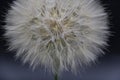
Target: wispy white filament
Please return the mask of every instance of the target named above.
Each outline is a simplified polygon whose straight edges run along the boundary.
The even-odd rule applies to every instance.
[[[100,5],[98,1],[92,0],[18,0],[14,2],[14,4],[10,7],[12,7],[8,14],[6,18],[6,21],[7,25],[5,26],[6,30],[6,32],[5,37],[9,38],[10,46],[9,50],[17,50],[17,52],[16,56],[18,57],[22,57],[22,59],[24,63],[29,62],[32,67],[34,68],[41,65],[45,66],[45,68],[49,69],[54,72],[59,71],[67,70],[71,69],[71,71],[75,71],[77,67],[77,66],[81,66],[85,64],[89,64],[90,62],[96,60],[97,56],[103,53],[102,48],[103,47],[108,44],[106,42],[109,34],[107,22],[107,15],[104,10],[104,8]]]

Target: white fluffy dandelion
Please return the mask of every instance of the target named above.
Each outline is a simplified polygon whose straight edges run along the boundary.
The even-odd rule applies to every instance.
[[[50,70],[54,73],[61,71],[66,70],[76,71],[77,67],[77,66],[87,64],[96,59],[99,54],[103,53],[102,49],[106,44],[109,32],[108,30],[107,19],[107,15],[104,10],[104,8],[100,5],[98,1],[92,0],[16,0],[12,6],[11,10],[9,10],[6,20],[7,25],[5,26],[6,30],[6,32],[5,37],[9,38],[10,46],[9,50],[17,50],[17,52],[16,56],[18,57],[22,57],[22,59],[24,63],[28,62],[33,68],[38,67],[41,65]]]

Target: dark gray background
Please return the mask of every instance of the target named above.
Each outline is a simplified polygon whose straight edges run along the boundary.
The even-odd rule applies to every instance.
[[[103,56],[99,57],[98,61],[96,64],[92,64],[92,66],[85,68],[82,72],[75,76],[75,75],[70,72],[66,72],[62,73],[60,79],[63,80],[120,80],[120,0],[101,0],[102,4],[106,7],[106,12],[110,13],[109,14],[109,17],[111,30],[114,36],[111,37],[109,42],[108,42],[110,46],[107,47],[107,50],[105,50],[106,54]],[[7,51],[7,46],[6,39],[4,39],[2,35],[6,32],[5,31],[2,26],[6,24],[4,22],[5,16],[9,8],[10,4],[12,4],[13,0],[0,0],[0,80],[51,80],[53,79],[53,75],[49,73],[45,73],[43,69],[37,69],[34,71],[33,72],[31,68],[29,68],[28,64],[24,65],[21,64],[23,63],[19,60],[15,60],[15,56],[14,58],[15,52],[11,52]],[[78,71],[80,71],[79,69]]]

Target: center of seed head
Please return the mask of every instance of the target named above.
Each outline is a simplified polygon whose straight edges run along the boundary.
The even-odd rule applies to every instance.
[[[63,31],[62,26],[59,24],[60,23],[54,20],[46,20],[48,27],[49,25],[49,29],[53,34],[54,35],[60,35]]]
[[[39,33],[40,36],[42,40],[47,42],[45,46],[47,47],[48,51],[50,51],[54,49],[57,49],[60,53],[67,45],[66,40],[68,43],[72,43],[74,40],[76,36],[75,36],[73,32],[68,32],[67,34],[68,29],[69,31],[75,23],[72,19],[72,17],[71,19],[72,15],[70,16],[66,16],[64,19],[60,20],[59,19],[61,15],[60,14],[56,7],[53,7],[51,11],[50,9],[50,17],[52,17],[44,20],[46,21],[42,22],[46,25],[42,25],[46,27],[44,27],[40,26],[34,30],[38,31],[35,33]],[[42,24],[39,19],[35,18],[36,19],[33,19],[31,23],[34,24],[40,25],[40,23]]]

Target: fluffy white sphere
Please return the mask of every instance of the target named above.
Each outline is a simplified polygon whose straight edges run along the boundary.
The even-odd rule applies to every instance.
[[[98,55],[102,54],[103,53],[102,49],[107,43],[108,34],[109,34],[107,22],[107,15],[104,10],[104,8],[100,5],[98,1],[92,0],[18,0],[13,2],[15,3],[11,6],[11,10],[9,10],[6,20],[7,25],[5,26],[6,32],[5,36],[7,37],[9,42],[10,50],[17,50],[17,52],[16,56],[18,57],[22,57],[22,59],[24,63],[28,62],[34,68],[41,65],[46,66],[44,67],[54,72],[68,70],[75,71],[77,67],[77,66],[81,66],[85,64],[89,64],[91,61],[95,61]]]

